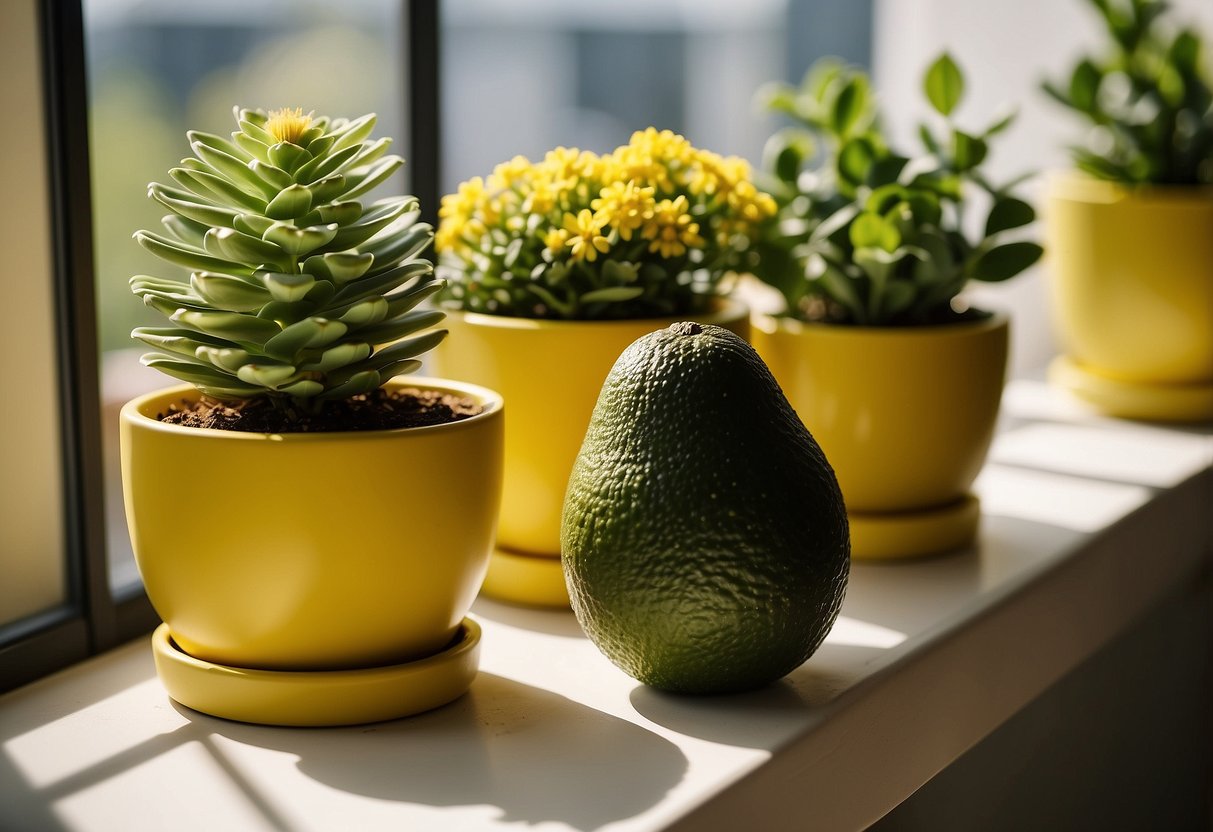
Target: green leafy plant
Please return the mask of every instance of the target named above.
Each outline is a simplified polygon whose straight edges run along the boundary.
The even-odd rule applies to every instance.
[[[759,242],[753,272],[784,295],[787,314],[805,319],[873,326],[939,324],[964,317],[952,303],[969,280],[998,281],[1009,279],[1037,261],[1043,250],[1034,242],[1009,239],[1009,233],[1035,221],[1035,210],[1012,192],[1019,180],[995,186],[981,171],[992,139],[1011,125],[1012,116],[1002,117],[979,133],[964,131],[950,118],[964,95],[964,75],[946,53],[929,66],[923,88],[943,127],[922,124],[918,132],[925,152],[913,158],[896,151],[883,130],[865,73],[829,58],[811,68],[799,88],[778,84],[763,91],[767,107],[790,116],[796,124],[773,135],[765,151],[763,186],[776,198],[781,210]],[[973,192],[985,192],[990,205],[981,234],[971,238],[963,219],[973,209]]]
[[[229,139],[200,132],[188,133],[194,155],[169,172],[177,187],[152,183],[148,194],[172,212],[162,219],[167,235],[141,230],[134,235],[142,246],[167,262],[190,270],[189,282],[143,275],[131,278],[131,288],[145,303],[168,316],[173,326],[136,328],[131,335],[158,350],[143,356],[142,363],[195,385],[203,394],[226,401],[268,397],[277,406],[315,412],[326,401],[372,392],[393,376],[417,369],[420,355],[440,343],[446,331],[425,331],[445,317],[440,311],[415,308],[440,288],[430,262],[417,256],[432,240],[432,227],[417,221],[417,200],[410,196],[391,197],[364,206],[357,198],[384,181],[404,163],[400,156],[384,156],[391,139],[370,140],[374,114],[353,120],[313,118],[296,110],[265,112],[236,109],[238,128]]]
[[[739,266],[759,223],[775,213],[775,202],[752,184],[748,162],[698,149],[680,135],[651,128],[634,133],[629,143],[604,156],[559,146],[534,163],[520,155],[497,166],[488,178],[475,177],[459,185],[458,191],[443,198],[435,247],[441,257],[439,272],[449,283],[443,302],[468,311],[523,317],[574,319],[629,319],[700,312],[722,289],[724,278]]]
[[[1102,57],[1084,57],[1074,67],[1067,83],[1044,82],[1044,91],[1088,120],[1094,126],[1089,144],[1071,148],[1076,167],[1097,178],[1132,184],[1196,185],[1213,183],[1213,86],[1200,37],[1189,27],[1168,34],[1162,18],[1168,4],[1155,0],[1090,0],[1106,27],[1110,46]]]

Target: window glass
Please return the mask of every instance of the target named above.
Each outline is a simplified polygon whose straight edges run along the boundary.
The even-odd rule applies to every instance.
[[[0,398],[0,557],[0,626],[59,605],[65,598],[66,559],[64,550],[60,404],[58,397],[49,186],[42,77],[36,4],[22,1],[5,10],[5,23],[0,29],[0,66],[4,74],[2,109],[13,124],[22,126],[0,134],[0,179],[13,199],[0,224],[0,250],[5,251],[5,322],[0,328],[0,372],[5,392]]]
[[[189,128],[226,135],[234,129],[233,105],[266,109],[294,107],[336,117],[378,113],[377,135],[395,137],[396,151],[408,156],[404,126],[403,5],[397,0],[348,0],[339,4],[316,0],[222,0],[191,4],[120,0],[84,0],[89,84],[93,217],[105,459],[108,544],[111,587],[118,588],[137,581],[123,514],[118,451],[118,411],[133,396],[175,382],[138,364],[141,349],[128,336],[133,326],[163,324],[163,319],[144,308],[128,290],[129,277],[142,273],[185,279],[185,273],[149,255],[130,238],[136,229],[157,229],[164,210],[145,195],[148,181],[169,182],[167,171],[190,153],[185,135]],[[382,187],[383,193],[399,193],[408,187],[406,171]],[[180,485],[183,502],[198,483],[185,477]],[[209,483],[205,487],[242,487],[242,483]]]
[[[605,4],[569,3],[556,0],[445,0],[442,6],[443,191],[452,192],[463,179],[490,173],[494,165],[519,153],[534,160],[560,144],[604,153],[627,141],[632,132],[650,125],[683,133],[695,146],[760,162],[763,145],[778,123],[753,107],[754,92],[767,80],[798,80],[813,59],[831,53],[866,65],[870,50],[871,2],[835,3],[824,0],[701,0],[691,4],[627,0]]]

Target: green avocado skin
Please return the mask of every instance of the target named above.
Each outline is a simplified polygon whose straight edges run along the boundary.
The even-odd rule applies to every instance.
[[[681,323],[640,338],[623,352],[606,380],[570,478],[562,518],[562,562],[574,612],[589,638],[621,669],[647,685],[674,692],[701,694],[741,691],[761,687],[790,673],[814,653],[838,617],[848,579],[850,542],[844,502],[831,466],[752,347],[729,331],[715,326]]]

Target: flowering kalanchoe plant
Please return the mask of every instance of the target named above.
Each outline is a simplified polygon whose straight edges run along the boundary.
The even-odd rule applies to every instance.
[[[681,135],[649,128],[606,156],[560,146],[535,163],[519,156],[497,166],[489,178],[473,177],[443,199],[435,246],[441,257],[438,273],[447,280],[446,303],[465,310],[512,316],[572,319],[642,318],[699,312],[722,288],[722,280],[737,267],[758,225],[776,212],[775,202],[751,183],[748,162],[695,148]]]
[[[1007,234],[1035,220],[1033,207],[1012,194],[1015,182],[995,187],[980,171],[992,138],[1011,124],[1010,116],[1000,119],[979,134],[963,131],[949,118],[964,93],[963,75],[946,53],[933,62],[924,79],[925,94],[945,124],[942,136],[925,123],[918,131],[926,152],[914,159],[896,152],[881,129],[867,77],[861,71],[827,60],[812,68],[800,88],[781,86],[766,91],[768,106],[791,116],[799,125],[774,135],[767,148],[768,187],[781,204],[778,220],[767,224],[756,248],[761,259],[753,272],[784,294],[787,314],[804,319],[873,326],[938,324],[964,318],[953,303],[968,281],[1003,281],[1019,273],[1040,259],[1042,248],[1034,242],[1007,239]],[[991,205],[981,234],[974,239],[961,222],[975,190],[987,192]],[[815,168],[804,168],[816,153],[819,159]]]
[[[443,319],[443,312],[414,308],[442,287],[429,261],[417,258],[433,237],[431,226],[417,222],[417,200],[410,196],[391,197],[364,206],[357,198],[388,178],[404,161],[398,156],[383,156],[391,139],[370,140],[374,114],[353,120],[314,118],[297,110],[263,111],[235,110],[239,128],[230,139],[199,132],[188,133],[195,156],[169,172],[179,187],[151,183],[148,194],[172,212],[162,219],[168,236],[140,230],[134,236],[149,252],[190,271],[189,282],[142,275],[131,278],[131,290],[170,319],[172,327],[137,327],[131,335],[158,350],[143,356],[143,363],[195,385],[202,393],[225,401],[268,397],[277,406],[315,412],[323,401],[352,397],[375,390],[393,376],[417,369],[418,356],[440,343],[446,331],[425,331]]]

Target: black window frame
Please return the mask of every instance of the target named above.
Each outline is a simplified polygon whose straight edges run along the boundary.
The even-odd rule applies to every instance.
[[[61,412],[60,439],[66,593],[63,604],[0,627],[0,694],[151,631],[160,622],[140,584],[111,590],[108,573],[103,475],[101,408],[94,277],[87,82],[83,0],[40,0],[38,7],[48,161],[57,362],[57,389]],[[407,130],[413,193],[420,199],[424,220],[435,222],[440,189],[439,0],[402,0],[404,60]]]

